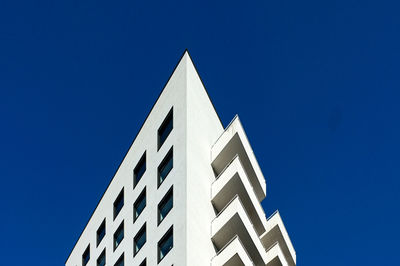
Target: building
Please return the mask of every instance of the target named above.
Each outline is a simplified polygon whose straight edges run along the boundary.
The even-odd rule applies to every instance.
[[[65,266],[126,265],[173,265],[177,266],[234,265],[287,265],[292,266],[296,264],[296,255],[278,211],[267,219],[260,203],[266,196],[266,182],[245,133],[237,115],[225,129],[219,118],[187,51],[183,55],[145,121],[69,256]]]

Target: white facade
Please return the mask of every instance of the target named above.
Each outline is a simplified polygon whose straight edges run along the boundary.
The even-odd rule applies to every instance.
[[[185,52],[176,68],[148,116],[129,150],[67,260],[65,266],[84,266],[83,255],[89,245],[90,257],[86,265],[95,266],[101,253],[105,250],[106,265],[114,265],[123,253],[124,265],[139,265],[146,259],[146,265],[204,266],[209,265],[296,265],[296,254],[278,212],[268,220],[260,203],[266,196],[266,182],[237,115],[225,130],[222,125],[192,62],[189,54]],[[173,207],[159,225],[158,221],[158,204],[173,186]],[[158,167],[172,147],[173,151],[173,166],[163,182],[158,186]],[[173,129],[158,150],[158,130],[172,108]],[[159,262],[158,245],[160,240],[170,228],[173,228],[173,247]],[[146,207],[134,222],[134,203],[145,188],[146,192]],[[146,242],[134,256],[134,237],[146,223]],[[144,153],[146,158],[146,170],[138,183],[134,186],[134,170]],[[123,221],[124,225],[124,238],[114,251],[114,233]],[[114,203],[123,188],[124,192],[124,205],[114,220]],[[97,246],[97,230],[105,219],[106,229],[104,237]]]

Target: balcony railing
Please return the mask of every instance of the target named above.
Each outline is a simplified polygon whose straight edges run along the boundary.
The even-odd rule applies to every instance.
[[[236,195],[227,206],[226,205],[212,222],[212,240],[217,249],[222,249],[231,239],[237,235],[240,239],[255,265],[266,265],[266,252],[246,211],[239,197]]]
[[[281,248],[279,244],[279,242],[275,242],[266,252],[267,252],[268,262],[267,266],[288,266],[288,264],[283,253]]]
[[[282,251],[284,256],[289,266],[296,266],[296,253],[291,242],[290,238],[282,221],[279,211],[275,211],[267,220],[267,226],[266,231],[260,238],[262,243],[266,249],[271,248],[277,241]]]
[[[236,235],[213,257],[211,265],[214,266],[225,266],[248,265],[254,265],[253,261],[251,260],[250,256],[244,247],[239,237]]]
[[[211,189],[212,202],[215,209],[219,212],[233,199],[235,195],[239,196],[249,217],[254,225],[258,236],[265,232],[266,222],[265,214],[261,205],[257,198],[253,187],[250,182],[241,162],[239,156],[235,156],[233,159],[213,183]]]
[[[251,183],[254,188],[258,200],[261,201],[266,197],[266,185],[264,177],[256,159],[247,137],[237,115],[235,117],[214,144],[211,149],[211,163],[217,176],[224,170],[236,155],[240,156],[241,161]]]

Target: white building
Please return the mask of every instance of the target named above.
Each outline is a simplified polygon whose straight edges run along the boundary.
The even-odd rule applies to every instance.
[[[292,266],[296,264],[296,254],[278,211],[267,219],[260,203],[266,196],[266,182],[237,115],[228,126],[224,128],[212,104],[188,53],[185,52],[142,126],[116,173],[65,263],[66,266],[129,265],[203,266],[208,265],[287,265]]]

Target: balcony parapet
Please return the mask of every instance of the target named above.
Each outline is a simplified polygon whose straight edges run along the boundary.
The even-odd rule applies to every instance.
[[[212,260],[211,266],[235,266],[240,265],[251,266],[255,266],[250,257],[250,256],[244,247],[238,236],[236,235],[220,250]]]
[[[286,229],[281,218],[279,211],[275,211],[267,220],[267,224],[266,233],[262,234],[260,238],[263,245],[267,250],[274,246],[277,241],[289,266],[296,266],[296,253]]]
[[[266,252],[256,231],[238,195],[236,195],[232,200],[217,216],[211,223],[212,240],[217,249],[220,250],[233,238],[237,235],[240,239],[245,249],[249,254],[251,259],[255,265],[266,265],[268,261]]]
[[[237,155],[239,156],[245,170],[257,196],[258,201],[262,201],[266,195],[266,182],[247,137],[237,114],[211,148],[211,163],[216,175],[219,175],[233,158]]]
[[[263,208],[258,200],[254,190],[240,160],[239,156],[236,155],[224,170],[218,175],[216,180],[213,183],[211,189],[212,202],[215,209],[219,212],[237,195],[238,195],[255,228],[258,235],[260,235],[266,231],[267,222]]]
[[[267,251],[268,262],[267,266],[288,266],[288,264],[283,253],[281,248],[279,244],[279,242],[275,242]]]

